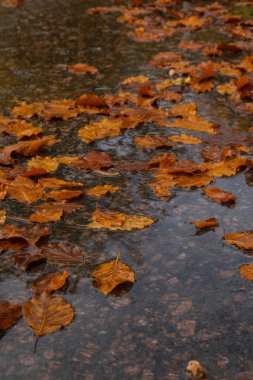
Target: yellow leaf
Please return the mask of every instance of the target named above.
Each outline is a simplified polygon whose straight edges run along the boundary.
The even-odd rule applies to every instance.
[[[242,277],[247,280],[249,281],[253,281],[253,265],[249,264],[245,264],[240,267],[240,273],[241,277]]]
[[[225,240],[229,243],[238,247],[239,248],[248,250],[252,250],[253,248],[253,231],[248,231],[250,232],[233,233],[224,235]]]

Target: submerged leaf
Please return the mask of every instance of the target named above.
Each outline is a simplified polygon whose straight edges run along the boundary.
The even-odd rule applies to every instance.
[[[0,301],[0,330],[5,330],[11,327],[21,315],[21,305],[19,304],[11,304],[10,302],[6,301]]]

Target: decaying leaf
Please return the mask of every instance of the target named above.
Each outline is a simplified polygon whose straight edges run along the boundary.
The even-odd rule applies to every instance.
[[[28,168],[29,170],[36,169],[44,169],[47,173],[52,172],[56,170],[60,164],[67,164],[67,165],[78,160],[78,157],[43,157],[37,156],[28,161]]]
[[[197,229],[201,229],[206,228],[218,226],[218,220],[217,222],[216,218],[210,218],[208,219],[203,221],[199,220],[197,220],[193,222],[191,222],[195,225]]]
[[[43,247],[43,255],[50,261],[54,262],[58,264],[83,264],[84,262],[84,254],[82,250],[78,247],[74,245],[67,243],[62,242],[58,244],[52,245],[53,244]]]
[[[247,231],[249,232],[245,232],[226,234],[224,236],[225,240],[229,243],[238,247],[239,248],[247,250],[253,250],[253,231]]]
[[[235,195],[229,192],[224,191],[217,187],[212,187],[214,188],[207,188],[204,190],[205,194],[215,202],[227,204],[228,203],[235,202],[237,198]]]
[[[44,256],[42,254],[42,250],[35,245],[30,245],[28,246],[23,248],[16,253],[13,254],[13,258],[16,264],[20,266],[21,268],[25,269],[31,264],[38,261],[45,260]]]
[[[97,287],[105,294],[108,294],[120,284],[125,283],[135,283],[135,278],[134,273],[128,265],[120,262],[119,257],[116,258],[116,259],[99,265],[98,267],[93,270],[92,275],[96,282]]]
[[[74,312],[73,307],[60,297],[44,296],[45,295],[35,296],[31,300],[24,303],[23,308],[23,315],[25,320],[29,326],[33,329],[34,333],[37,337],[50,333],[52,333],[70,324],[74,317]]]
[[[57,290],[63,287],[70,273],[68,271],[64,271],[62,274],[57,272],[51,273],[47,275],[43,275],[33,282],[32,287],[33,292],[37,295],[40,295],[44,293],[48,294],[48,295]]]
[[[104,212],[97,209],[92,215],[93,221],[86,226],[93,228],[106,228],[112,230],[125,230],[140,229],[148,226],[152,224],[155,220],[144,216],[138,215],[129,215],[118,212],[106,211]]]
[[[45,198],[48,199],[53,199],[57,201],[62,201],[70,199],[76,198],[82,195],[85,192],[82,190],[67,190],[63,189],[65,190],[57,190],[51,191],[45,194]]]
[[[245,264],[241,266],[240,267],[240,273],[241,277],[249,281],[253,281],[253,265],[249,264]]]
[[[11,326],[15,324],[16,320],[20,318],[21,314],[21,305],[19,304],[11,304],[10,302],[1,300],[0,303],[0,330],[5,330],[11,327]]]
[[[154,148],[171,147],[175,145],[167,138],[166,137],[160,136],[154,135],[156,136],[139,136],[135,137],[134,142],[136,144],[142,147],[147,148]]]
[[[13,225],[11,225],[5,224],[0,230],[0,241],[10,241],[10,243],[14,240],[15,244],[19,242],[24,243],[24,242],[28,245],[35,245],[41,238],[46,236],[49,235],[49,231],[47,227],[42,227],[38,225],[37,225],[33,227],[17,227]]]
[[[105,195],[109,193],[113,193],[119,190],[120,189],[118,186],[106,185],[99,185],[92,188],[86,190],[85,193],[86,195],[95,196],[99,197]]]
[[[91,151],[91,152],[85,155],[82,159],[76,160],[73,162],[69,164],[72,166],[78,168],[85,169],[98,170],[104,168],[108,168],[112,166],[113,164],[112,160],[108,154],[104,152],[95,151]]]

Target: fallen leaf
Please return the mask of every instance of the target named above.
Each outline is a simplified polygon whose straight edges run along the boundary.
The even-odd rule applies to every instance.
[[[88,107],[95,107],[99,108],[108,107],[106,101],[102,98],[94,94],[84,94],[75,100],[75,105],[79,106]]]
[[[17,227],[13,225],[11,225],[5,224],[0,230],[0,240],[3,241],[11,240],[10,244],[13,238],[17,244],[17,240],[25,241],[28,245],[34,245],[43,237],[49,235],[49,231],[47,227],[41,227],[37,225],[33,227]]]
[[[99,185],[92,188],[85,190],[85,194],[87,195],[100,197],[101,196],[105,195],[109,193],[113,193],[119,190],[120,188],[116,186],[108,185]]]
[[[241,277],[249,281],[253,281],[253,265],[249,264],[245,264],[241,266],[240,267],[240,273]]]
[[[15,324],[16,320],[20,318],[21,314],[21,305],[19,304],[11,304],[10,302],[6,301],[0,301],[0,330],[5,330],[9,328]]]
[[[7,194],[8,198],[15,199],[21,202],[27,203],[30,204],[35,202],[40,199],[44,196],[44,191],[40,184],[35,183],[35,182],[28,178],[20,176],[17,176],[16,179],[9,184]]]
[[[84,194],[84,191],[82,190],[67,190],[63,189],[65,190],[57,190],[46,193],[44,196],[47,199],[53,199],[59,201],[61,201],[76,198]]]
[[[43,255],[50,261],[54,262],[58,264],[83,264],[84,262],[84,255],[82,250],[74,245],[67,243],[61,242],[61,243],[53,245],[51,244],[45,247],[43,247]]]
[[[1,225],[5,224],[7,215],[6,210],[0,210],[0,224],[3,224]]]
[[[73,162],[78,160],[78,157],[43,157],[37,156],[28,161],[28,168],[29,170],[38,169],[43,169],[47,172],[52,172],[56,170],[60,164],[70,164]]]
[[[58,189],[62,187],[78,187],[83,186],[83,183],[78,182],[74,182],[62,180],[57,178],[49,177],[51,178],[42,178],[38,180],[39,184],[43,186],[45,188],[53,188]]]
[[[4,7],[12,8],[13,7],[18,7],[24,4],[25,0],[5,0],[0,4]]]
[[[20,266],[21,268],[26,269],[30,264],[38,261],[45,260],[45,258],[42,254],[42,250],[35,245],[31,245],[26,247],[25,247],[20,250],[16,253],[13,254],[13,258],[16,264]]]
[[[78,64],[69,65],[65,65],[65,66],[70,72],[80,74],[87,74],[85,73],[93,74],[97,74],[98,72],[97,68],[88,64],[84,63],[76,63]]]
[[[57,291],[58,290],[64,286],[68,277],[70,273],[69,271],[64,271],[62,274],[57,272],[56,272],[41,276],[33,282],[32,287],[33,292],[37,295],[41,295],[41,294],[45,293],[48,295],[52,293],[53,291]]]
[[[169,139],[173,141],[173,142],[185,144],[198,144],[203,142],[204,141],[191,135],[182,134],[178,134],[176,135],[169,136]]]
[[[134,143],[142,147],[147,148],[154,148],[171,147],[176,145],[169,141],[169,138],[161,136],[156,136],[158,135],[152,136],[150,136],[146,135],[148,136],[138,136],[134,138]]]
[[[227,204],[227,203],[236,202],[237,197],[233,194],[229,192],[224,191],[217,187],[212,187],[214,188],[210,188],[204,189],[205,194],[215,202]]]
[[[217,222],[216,218],[212,218],[202,221],[201,220],[197,220],[193,222],[192,222],[196,227],[197,229],[201,229],[205,228],[214,227],[218,225],[218,220]]]
[[[44,209],[42,208],[38,210],[33,214],[29,217],[29,221],[39,223],[43,223],[52,222],[60,220],[63,214],[63,211],[60,207],[59,209],[55,208],[53,210],[51,209],[46,208]]]
[[[133,229],[140,229],[148,226],[152,224],[155,220],[144,216],[138,215],[129,215],[118,212],[106,211],[104,212],[97,209],[92,215],[93,221],[86,226],[93,228],[106,228],[112,230],[127,230],[129,231]]]
[[[123,283],[135,283],[135,278],[134,273],[128,265],[120,262],[119,257],[116,258],[116,259],[99,265],[98,267],[93,270],[92,275],[96,282],[97,287],[105,294],[109,294],[113,290],[119,285]]]
[[[205,376],[205,372],[202,366],[199,361],[195,360],[190,360],[187,365],[186,372],[193,378],[204,378]]]
[[[251,231],[247,232],[233,233],[224,235],[225,240],[229,243],[238,247],[239,248],[247,250],[252,250],[253,248],[253,231]]]
[[[78,168],[85,169],[98,170],[102,168],[106,168],[110,167],[114,164],[113,163],[110,157],[107,153],[103,152],[95,151],[91,151],[90,153],[86,154],[83,158],[70,163],[71,166]]]
[[[31,300],[24,303],[23,308],[23,315],[26,322],[33,330],[36,337],[55,332],[71,323],[74,317],[74,312],[73,307],[60,297],[45,296],[41,295],[42,296],[34,296]]]

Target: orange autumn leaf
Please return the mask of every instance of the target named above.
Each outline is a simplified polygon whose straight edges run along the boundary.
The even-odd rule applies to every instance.
[[[78,64],[69,65],[65,65],[65,66],[70,72],[80,74],[85,74],[87,73],[92,74],[96,74],[98,73],[98,69],[95,67],[85,63],[76,63]]]
[[[45,223],[49,222],[56,221],[60,220],[62,215],[63,215],[63,210],[59,208],[59,209],[50,210],[50,214],[48,209],[42,209],[38,210],[33,214],[29,217],[29,221],[34,222],[41,223]]]
[[[56,170],[60,164],[70,164],[73,162],[78,160],[78,157],[43,157],[37,156],[28,161],[28,168],[29,170],[36,169],[44,169],[47,173],[52,172]]]
[[[0,116],[0,132],[3,132],[10,135],[16,136],[20,140],[24,138],[24,137],[28,137],[35,136],[42,133],[42,127],[40,126],[37,127],[30,123],[27,123],[26,121],[18,119],[12,119],[2,116]]]
[[[44,197],[47,199],[53,199],[59,201],[61,201],[76,198],[82,195],[85,192],[82,190],[67,190],[63,189],[65,190],[57,190],[46,193]]]
[[[107,107],[107,105],[106,101],[102,98],[94,94],[84,94],[82,95],[76,99],[75,104],[80,106],[87,107],[96,107],[100,108]]]
[[[144,216],[138,215],[128,215],[120,212],[104,211],[96,210],[92,215],[93,221],[86,226],[93,228],[106,228],[112,230],[125,230],[129,231],[133,229],[140,229],[148,226],[152,224],[155,220]]]
[[[106,185],[99,185],[92,188],[85,190],[85,194],[87,195],[100,197],[101,196],[105,195],[109,193],[113,193],[119,190],[120,189],[118,186]]]
[[[11,8],[18,7],[24,4],[25,0],[5,0],[0,4],[4,7]]]
[[[91,151],[82,158],[83,159],[76,160],[70,164],[72,166],[78,168],[84,169],[99,170],[102,168],[107,168],[112,166],[113,162],[108,153],[96,151]]]
[[[182,119],[178,118],[173,122],[168,122],[160,123],[161,126],[164,126],[174,128],[179,128],[203,132],[211,134],[216,134],[217,132],[216,133],[217,124],[209,122],[207,120],[197,117],[193,117],[195,118]]]
[[[0,183],[0,200],[4,200],[6,197],[8,190],[8,185],[6,184]]]
[[[240,273],[241,277],[249,281],[253,281],[253,265],[249,264],[245,264],[241,266],[240,267]]]
[[[5,224],[7,216],[6,210],[0,210],[0,225],[1,225]]]
[[[235,195],[229,192],[224,191],[217,187],[212,187],[214,188],[210,188],[204,189],[205,194],[214,201],[220,203],[228,203],[235,202],[237,198]]]
[[[68,271],[63,271],[65,272],[61,273],[56,272],[41,276],[33,282],[32,287],[33,292],[37,295],[44,293],[50,294],[51,293],[58,290],[64,286],[68,277],[69,277],[70,272]]]
[[[62,180],[58,178],[51,177],[49,178],[42,178],[38,180],[39,184],[43,186],[45,188],[53,188],[57,189],[63,187],[78,187],[83,186],[83,183],[79,182],[74,182]]]
[[[229,243],[238,247],[239,248],[248,250],[252,250],[253,248],[253,231],[247,231],[249,232],[245,232],[226,234],[224,236],[225,240]]]
[[[44,196],[44,191],[40,184],[35,183],[35,182],[28,178],[20,176],[17,176],[14,181],[11,182],[8,187],[8,191],[7,195],[9,199],[10,198],[18,200],[18,201],[30,204],[40,199]]]
[[[16,320],[20,318],[21,314],[21,305],[19,304],[11,304],[10,302],[1,300],[0,303],[0,330],[5,330],[9,328],[15,324]]]
[[[245,157],[238,156],[233,158],[228,158],[223,161],[216,163],[206,163],[206,166],[208,170],[208,174],[214,177],[231,176],[235,175],[241,168],[248,165],[249,163],[247,158]]]
[[[104,118],[99,122],[95,122],[80,129],[79,130],[78,135],[81,139],[87,143],[89,143],[98,139],[102,139],[106,137],[114,137],[120,134],[121,123],[122,124],[120,119],[108,119]]]
[[[127,78],[121,83],[124,85],[128,85],[134,83],[142,83],[149,82],[149,78],[143,75],[137,75],[139,76],[135,76]]]
[[[134,273],[128,265],[121,262],[118,256],[116,259],[99,265],[99,266],[92,271],[92,276],[96,282],[97,287],[105,294],[109,294],[113,290],[119,285],[125,283],[135,283],[135,277]]]
[[[176,145],[169,141],[170,140],[166,137],[160,136],[154,135],[156,136],[150,136],[146,135],[148,136],[136,136],[134,139],[134,143],[138,145],[139,146],[146,148],[154,148],[171,147]]]
[[[60,297],[44,296],[43,295],[39,296],[34,295],[31,300],[24,303],[23,306],[23,315],[26,322],[33,330],[36,337],[55,332],[71,323],[74,317],[74,312],[73,307]]]
[[[182,134],[178,134],[176,135],[169,136],[169,139],[173,141],[173,142],[185,144],[198,144],[203,142],[204,141],[191,135]]]
[[[218,225],[218,223],[216,219],[217,218],[209,218],[209,219],[202,221],[201,220],[197,220],[193,222],[192,222],[196,227],[197,229],[201,229],[205,228],[214,227]]]

